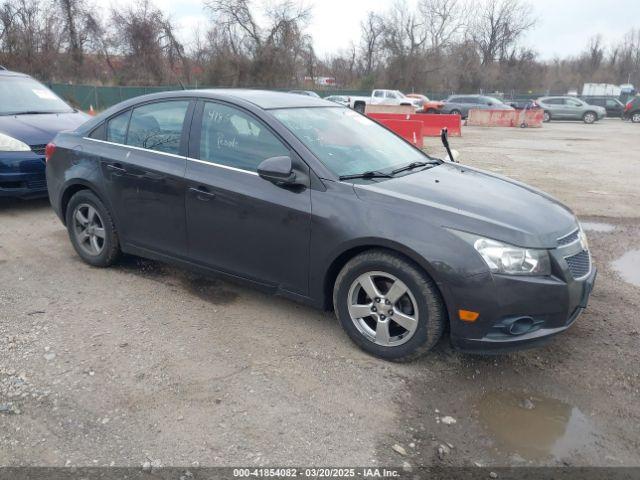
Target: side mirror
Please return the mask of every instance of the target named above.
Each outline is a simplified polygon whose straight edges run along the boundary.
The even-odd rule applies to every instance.
[[[259,176],[266,180],[279,185],[292,185],[296,184],[296,174],[293,170],[292,161],[289,156],[269,157],[260,163],[257,171]]]

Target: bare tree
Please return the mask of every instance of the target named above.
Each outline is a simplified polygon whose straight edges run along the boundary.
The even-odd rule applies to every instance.
[[[430,43],[429,47],[434,51],[438,51],[451,45],[461,33],[465,26],[469,25],[470,19],[470,9],[468,5],[458,0],[421,0],[418,4],[418,9],[424,20]]]
[[[363,62],[364,66],[363,71],[364,75],[370,75],[374,69],[379,60],[381,39],[384,31],[384,26],[381,17],[373,12],[368,12],[367,17],[361,23],[361,54],[363,57]]]
[[[498,59],[506,58],[511,50],[525,33],[535,25],[536,21],[533,16],[531,5],[521,0],[485,0],[485,2],[479,5],[474,13],[475,20],[470,27],[470,36],[481,53],[483,65],[489,65]]]

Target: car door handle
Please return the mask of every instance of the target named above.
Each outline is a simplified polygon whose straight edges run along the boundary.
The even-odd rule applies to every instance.
[[[191,187],[190,186],[189,191],[195,194],[197,199],[203,201],[208,201],[214,198],[215,198],[216,194],[212,192],[210,192],[207,188],[203,186],[198,186],[200,187]]]

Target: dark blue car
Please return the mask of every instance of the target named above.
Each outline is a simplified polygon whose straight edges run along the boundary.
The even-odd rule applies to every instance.
[[[59,131],[75,129],[89,118],[86,114],[72,108],[45,86],[28,76],[20,73],[12,72],[0,67],[0,197],[13,197],[30,198],[47,195],[45,175],[45,147]]]

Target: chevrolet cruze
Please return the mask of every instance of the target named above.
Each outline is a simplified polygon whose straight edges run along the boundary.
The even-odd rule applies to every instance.
[[[331,102],[294,94],[245,90],[164,92],[131,100],[114,106],[72,132],[60,133],[47,148],[47,179],[51,204],[68,230],[71,243],[81,258],[91,266],[108,267],[124,252],[172,263],[208,274],[223,275],[319,308],[333,309],[350,338],[364,350],[385,359],[406,360],[430,350],[446,331],[454,346],[467,351],[494,352],[535,345],[569,328],[586,306],[596,274],[583,231],[572,211],[544,193],[512,180],[455,163],[434,159],[367,117]]]

